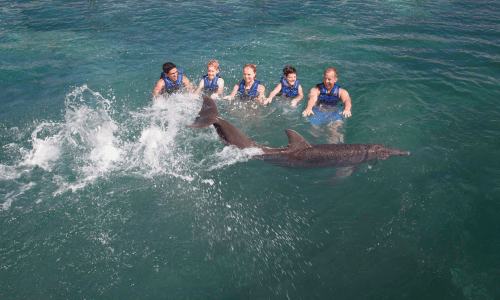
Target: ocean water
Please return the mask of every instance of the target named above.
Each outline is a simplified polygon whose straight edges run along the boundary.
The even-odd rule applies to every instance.
[[[168,1],[0,1],[0,299],[499,299],[500,271],[500,4],[496,1],[408,1]],[[197,115],[203,101],[188,93],[153,99],[151,94],[164,62],[173,61],[193,83],[198,84],[210,59],[218,59],[228,92],[242,77],[242,67],[249,62],[258,65],[257,77],[269,92],[278,84],[284,65],[294,65],[306,96],[295,108],[280,100],[267,105],[217,100],[220,115],[257,142],[272,147],[287,146],[286,128],[294,129],[312,143],[379,143],[406,151],[412,155],[345,168],[292,169],[251,159],[256,150],[225,147],[212,127],[200,131],[186,128]],[[353,103],[352,116],[334,131],[330,126],[314,126],[300,114],[306,105],[308,91],[322,80],[324,69],[334,67],[339,71],[338,84],[349,92]]]

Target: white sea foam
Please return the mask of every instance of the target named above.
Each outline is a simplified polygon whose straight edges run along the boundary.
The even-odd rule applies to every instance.
[[[31,134],[31,148],[19,148],[23,159],[15,166],[0,165],[0,177],[5,180],[19,177],[22,172],[31,170],[37,166],[52,174],[52,182],[56,187],[51,193],[56,196],[67,191],[75,192],[100,179],[107,179],[114,174],[129,175],[151,178],[160,174],[190,182],[198,178],[201,183],[214,184],[213,180],[204,180],[198,177],[201,171],[219,169],[232,164],[249,160],[252,156],[262,153],[258,148],[241,150],[234,147],[225,147],[219,152],[208,153],[202,162],[195,160],[203,150],[196,146],[191,148],[190,143],[206,144],[207,142],[219,144],[218,137],[215,131],[205,131],[189,129],[184,126],[194,120],[201,105],[201,100],[190,95],[179,94],[166,97],[155,97],[149,106],[128,113],[125,120],[122,115],[116,115],[113,108],[114,102],[93,91],[87,85],[76,88],[66,96],[64,122],[40,122]],[[10,207],[11,202],[5,202],[4,207]]]
[[[0,180],[10,180],[18,178],[20,175],[20,174],[14,167],[1,164],[0,165]]]
[[[11,206],[12,202],[22,195],[27,191],[36,185],[36,183],[32,182],[22,186],[21,187],[18,191],[16,191],[8,193],[5,197],[6,200],[5,201],[2,205],[2,209],[4,210],[8,210]]]
[[[52,136],[43,139],[38,137],[38,133],[48,128],[58,127],[58,124],[54,123],[43,122],[42,124],[38,125],[34,132],[31,134],[31,138],[33,148],[30,150],[26,150],[21,147],[21,152],[24,153],[24,161],[19,165],[24,165],[33,166],[37,165],[42,168],[48,171],[51,171],[52,163],[58,159],[61,153],[60,148],[61,141],[62,137],[61,134],[56,134]]]
[[[239,149],[233,146],[224,147],[222,151],[214,154],[211,157],[209,170],[213,170],[217,169],[240,162],[245,162],[253,158],[253,156],[262,154],[262,150],[258,148],[253,148]]]

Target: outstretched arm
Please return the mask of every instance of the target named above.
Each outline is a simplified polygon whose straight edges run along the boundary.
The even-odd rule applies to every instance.
[[[312,88],[309,94],[309,100],[307,106],[307,108],[303,111],[302,115],[305,116],[314,115],[313,111],[312,110],[315,105],[316,105],[319,94],[320,96],[320,91],[317,87],[313,87],[315,88]]]
[[[260,83],[257,89],[259,94],[257,101],[261,103],[265,103],[266,102],[265,95],[265,87],[262,85]]]
[[[265,100],[264,104],[266,104],[271,103],[273,98],[278,94],[282,87],[282,85],[283,84],[279,83],[274,90],[270,93],[269,97]]]
[[[158,95],[162,90],[165,86],[165,83],[163,79],[159,79],[157,83],[155,87],[154,86],[153,95]]]
[[[235,84],[235,86],[234,86],[232,91],[230,95],[223,97],[223,99],[229,100],[233,100],[238,90],[239,84]]]
[[[214,99],[222,95],[224,87],[224,80],[221,78],[219,78],[218,81],[218,88],[217,92],[211,95],[212,98]]]
[[[204,80],[202,79],[199,84],[198,88],[197,89],[194,93],[195,97],[199,97],[198,96],[201,90],[204,86]]]
[[[303,97],[303,91],[301,86],[299,85],[298,91],[298,95],[295,99],[291,101],[291,105],[293,106],[297,106],[296,105]]]
[[[351,110],[352,106],[350,97],[347,91],[343,89],[340,89],[339,93],[340,95],[340,97],[344,104],[344,110],[342,113],[345,117],[349,117],[352,116]]]
[[[193,90],[194,92],[194,87],[191,85],[190,80],[186,77],[184,75],[182,82],[183,85],[187,87],[188,91],[192,92]]]

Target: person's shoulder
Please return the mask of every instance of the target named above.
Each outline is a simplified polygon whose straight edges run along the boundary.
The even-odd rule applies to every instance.
[[[342,88],[339,88],[339,94],[342,95],[348,96],[350,94],[347,92],[348,91]]]

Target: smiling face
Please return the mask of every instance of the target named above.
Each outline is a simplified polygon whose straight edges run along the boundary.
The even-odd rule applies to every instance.
[[[172,68],[174,69],[171,69],[167,75],[166,75],[172,82],[176,82],[178,77],[178,72],[176,68]]]
[[[215,67],[211,66],[207,66],[207,74],[209,79],[212,80],[214,79],[216,75],[218,70]]]
[[[292,73],[288,74],[285,78],[286,80],[289,84],[291,86],[296,82],[297,78],[295,73]]]
[[[245,81],[245,82],[249,84],[254,82],[256,75],[256,73],[252,68],[248,67],[243,69],[243,78]]]
[[[328,91],[330,91],[333,87],[337,80],[337,77],[335,72],[333,71],[329,71],[324,73],[324,80],[323,82]]]

